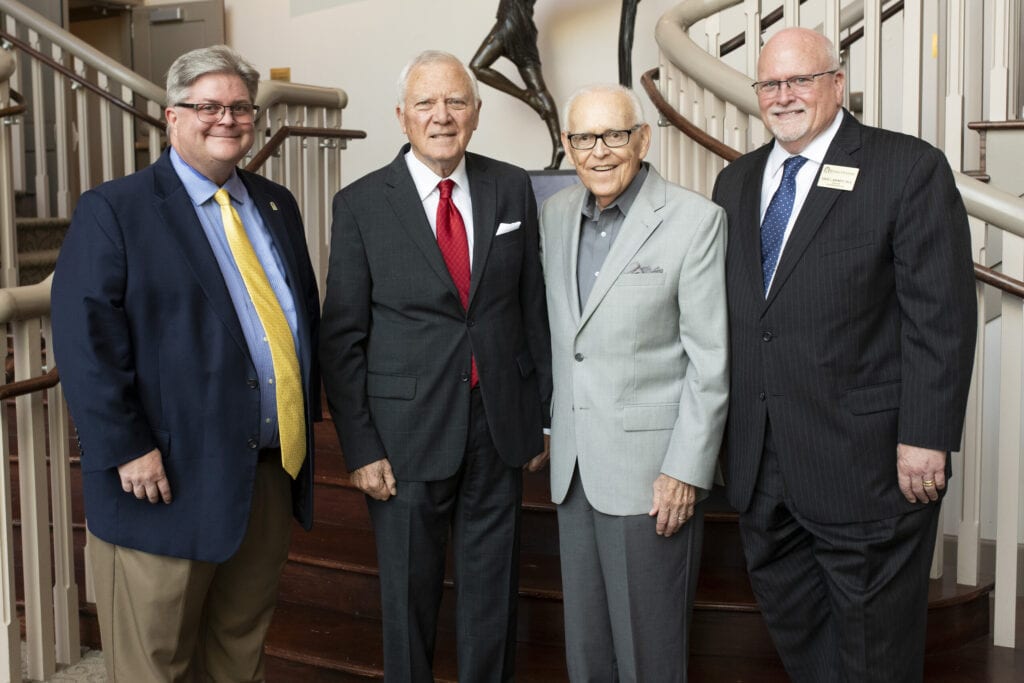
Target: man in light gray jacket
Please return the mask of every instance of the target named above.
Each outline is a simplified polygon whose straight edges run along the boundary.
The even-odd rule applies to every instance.
[[[562,141],[582,183],[561,191],[545,203],[541,217],[541,236],[553,354],[554,397],[552,406],[551,491],[558,506],[568,667],[572,681],[685,681],[689,631],[703,532],[702,500],[712,485],[726,412],[728,382],[725,283],[725,219],[722,210],[704,198],[666,181],[643,160],[651,139],[637,96],[619,85],[599,85],[576,92],[566,107]]]

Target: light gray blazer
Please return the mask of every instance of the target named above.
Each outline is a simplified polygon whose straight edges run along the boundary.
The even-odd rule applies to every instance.
[[[654,479],[662,472],[706,491],[712,486],[726,415],[728,393],[727,318],[724,271],[726,224],[723,210],[705,198],[666,181],[652,168],[632,205],[582,312],[579,307],[577,269],[581,211],[587,192],[583,185],[573,185],[552,196],[541,209],[541,245],[552,342],[554,391],[552,403],[551,490],[553,502],[564,501],[577,462],[587,499],[596,510],[611,515],[644,515],[651,509]]]

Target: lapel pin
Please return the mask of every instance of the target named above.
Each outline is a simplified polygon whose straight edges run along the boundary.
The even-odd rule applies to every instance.
[[[275,202],[274,201],[270,201],[270,206],[273,211],[278,211],[278,208]]]

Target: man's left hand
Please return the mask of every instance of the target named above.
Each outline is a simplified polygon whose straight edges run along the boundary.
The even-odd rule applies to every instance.
[[[693,516],[696,500],[696,492],[693,486],[662,473],[658,476],[653,485],[654,494],[652,508],[648,516],[657,517],[656,531],[658,535],[669,537],[675,533]]]
[[[550,435],[546,434],[543,436],[544,450],[529,461],[523,468],[526,472],[537,472],[544,468],[549,459],[550,453]]]
[[[897,468],[899,488],[909,502],[927,503],[938,499],[938,491],[944,489],[946,485],[945,472],[946,452],[902,444],[897,444]]]

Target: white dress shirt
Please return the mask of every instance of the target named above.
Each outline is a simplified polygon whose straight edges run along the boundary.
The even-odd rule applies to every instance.
[[[435,239],[437,234],[436,217],[440,196],[438,185],[444,178],[439,177],[416,157],[411,149],[404,157],[421,201]],[[465,226],[469,253],[470,268],[472,268],[474,239],[472,203],[469,191],[468,178],[465,167],[465,157],[463,157],[456,168],[448,178],[454,181],[452,199],[462,218]]]
[[[844,114],[840,108],[830,125],[807,145],[799,154],[807,159],[796,175],[796,193],[792,211],[785,230],[779,256],[780,262],[794,225],[813,183],[817,176],[825,155],[842,122]],[[784,163],[788,158],[794,155],[787,151],[776,141],[769,155],[763,176],[760,206],[760,222],[763,223],[764,217],[773,196],[781,183]],[[765,295],[770,292],[771,281]],[[775,273],[771,276],[773,283]]]

